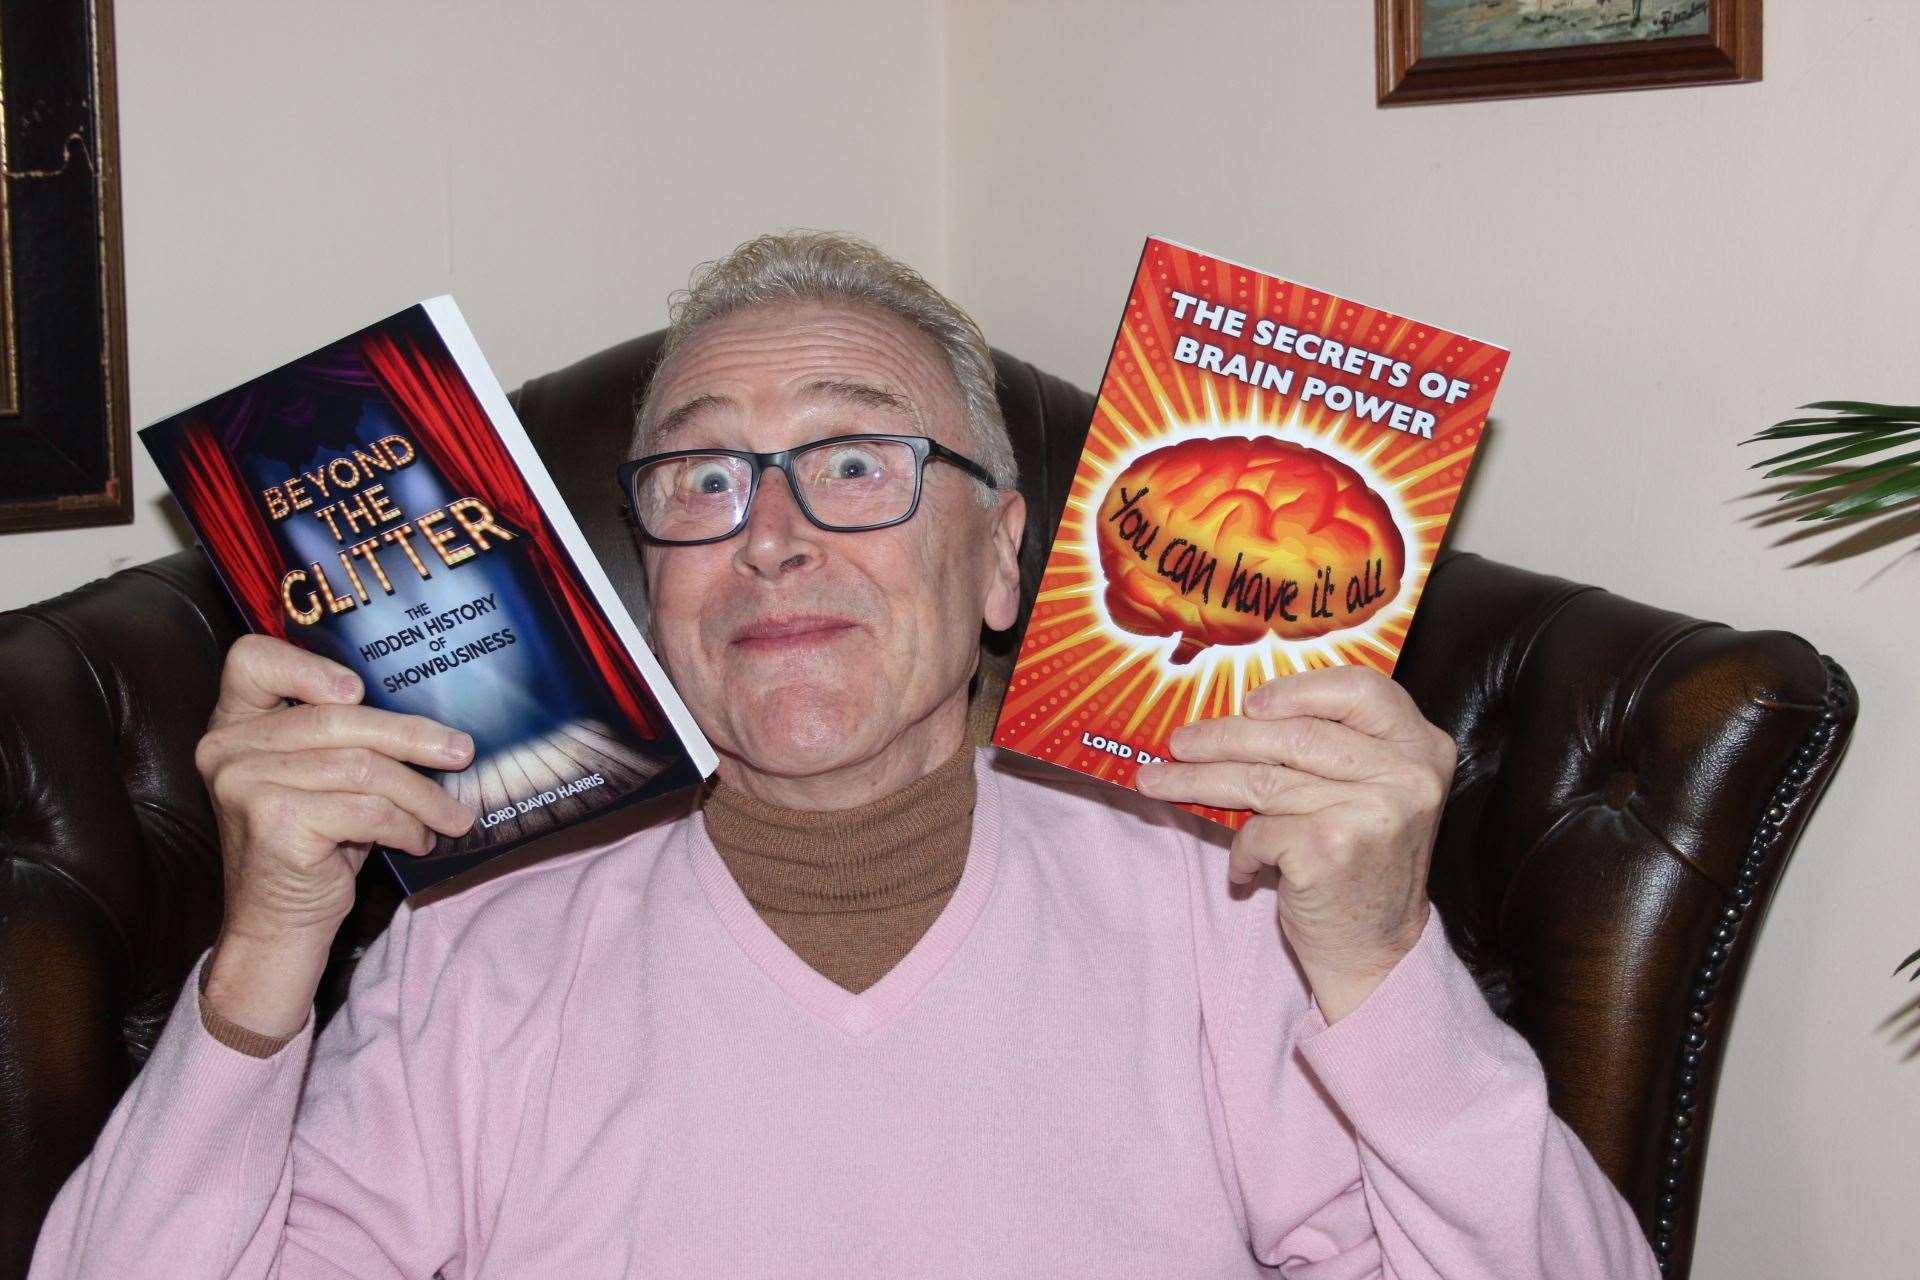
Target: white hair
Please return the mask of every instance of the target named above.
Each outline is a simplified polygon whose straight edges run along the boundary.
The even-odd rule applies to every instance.
[[[977,323],[914,270],[863,239],[841,233],[798,230],[760,236],[743,244],[723,258],[697,267],[686,290],[676,291],[670,299],[668,331],[654,375],[636,417],[636,453],[645,451],[654,391],[673,355],[703,328],[745,307],[783,302],[840,302],[876,306],[929,337],[939,348],[957,386],[984,467],[1004,492],[1018,488],[1018,466],[995,391],[996,377],[990,350]]]

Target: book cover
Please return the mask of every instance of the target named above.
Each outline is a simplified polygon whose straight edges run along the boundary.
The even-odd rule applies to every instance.
[[[564,503],[451,298],[420,303],[139,432],[246,625],[337,660],[362,676],[365,705],[430,717],[470,734],[476,746],[472,765],[458,772],[421,769],[480,814],[466,835],[441,839],[428,857],[382,850],[409,895],[528,841],[620,805],[691,783],[713,771],[715,755],[647,648]]]
[[[995,744],[1130,787],[1139,764],[1168,756],[1171,730],[1193,720],[1240,713],[1244,693],[1272,678],[1327,665],[1363,663],[1391,674],[1475,453],[1509,352],[1487,343],[1156,238],[1145,245],[1097,397],[1096,409],[994,733]],[[1184,806],[1235,828],[1248,812]]]

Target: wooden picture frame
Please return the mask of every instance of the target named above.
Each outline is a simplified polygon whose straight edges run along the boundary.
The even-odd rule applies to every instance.
[[[1386,106],[1758,81],[1761,77],[1761,0],[1376,0],[1377,104]],[[1441,21],[1447,22],[1446,49],[1433,48]],[[1461,34],[1468,21],[1479,24],[1473,36]],[[1608,29],[1619,31],[1625,38],[1605,40]]]
[[[0,533],[129,522],[132,516],[123,269],[111,0],[37,0],[30,4],[0,4]]]

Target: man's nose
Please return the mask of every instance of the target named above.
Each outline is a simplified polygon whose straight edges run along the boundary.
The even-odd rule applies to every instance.
[[[820,552],[817,528],[810,523],[800,507],[783,471],[770,467],[762,475],[735,558],[736,568],[745,574],[772,578],[817,564]]]

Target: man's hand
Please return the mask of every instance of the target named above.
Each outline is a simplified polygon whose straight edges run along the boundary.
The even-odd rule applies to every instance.
[[[1311,670],[1270,681],[1247,694],[1244,715],[1193,722],[1174,731],[1170,745],[1176,760],[1141,767],[1138,788],[1157,799],[1255,811],[1233,843],[1228,877],[1237,884],[1252,880],[1264,864],[1277,867],[1280,922],[1328,1024],[1357,1007],[1419,939],[1429,911],[1425,887],[1431,850],[1455,765],[1456,748],[1450,736],[1426,720],[1403,688],[1370,667],[1344,666]]]
[[[475,813],[406,762],[444,769],[459,768],[472,756],[471,740],[435,720],[360,706],[361,681],[345,667],[279,639],[246,635],[233,644],[223,666],[219,699],[194,757],[215,810],[224,867],[225,911],[207,974],[207,998],[228,1020],[266,1035],[290,1035],[303,1025],[333,937],[353,903],[356,875],[375,842],[423,855],[433,847],[434,831],[456,836],[470,828]]]

